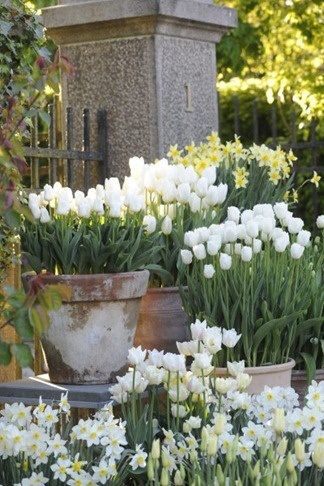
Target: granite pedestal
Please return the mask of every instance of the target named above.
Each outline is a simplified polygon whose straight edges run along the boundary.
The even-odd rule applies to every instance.
[[[108,109],[108,159],[110,166],[110,175],[122,177],[128,172],[128,159],[132,156],[142,156],[149,162],[166,155],[171,144],[177,144],[181,147],[192,141],[199,142],[211,131],[218,129],[218,115],[216,89],[216,57],[215,46],[226,32],[237,25],[236,10],[214,5],[212,0],[61,0],[60,5],[43,9],[43,18],[48,34],[60,47],[61,53],[76,67],[75,77],[64,77],[62,84],[62,94],[63,106],[72,106],[75,112],[75,140],[82,140],[82,108],[89,108],[93,122],[97,109]],[[96,138],[95,123],[93,123],[92,140]]]
[[[62,393],[68,392],[68,399],[72,408],[93,409],[100,409],[110,401],[109,384],[101,385],[57,385],[50,382],[47,374],[29,378],[5,383],[0,383],[0,404],[18,402],[22,402],[26,405],[37,405],[39,402],[39,397],[42,397],[42,401],[47,404],[51,404],[59,401]]]

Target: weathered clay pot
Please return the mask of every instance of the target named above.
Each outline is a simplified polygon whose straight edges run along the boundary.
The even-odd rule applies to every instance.
[[[292,372],[292,376],[291,385],[295,390],[298,394],[301,400],[304,400],[308,388],[308,384],[306,371],[298,370],[293,370]],[[318,382],[324,380],[324,369],[318,369],[320,370],[316,370],[316,373],[314,379]]]
[[[177,352],[176,342],[190,339],[187,325],[188,319],[183,309],[178,287],[164,287],[159,288],[149,288],[141,303],[140,312],[134,343],[136,346],[140,345],[146,349],[152,349],[163,350],[166,352]]]
[[[45,284],[62,283],[69,286],[72,291],[71,300],[63,303],[60,309],[50,313],[51,323],[48,329],[42,336],[42,343],[48,364],[50,380],[54,383],[65,384],[93,384],[108,383],[117,375],[123,372],[126,362],[128,351],[133,345],[141,298],[146,292],[149,276],[149,271],[143,271],[114,274],[44,276],[43,280]],[[23,277],[25,287],[33,276],[26,273]]]
[[[276,365],[253,367],[245,368],[244,372],[251,376],[252,380],[247,390],[251,394],[257,394],[263,391],[265,386],[274,387],[274,386],[289,387],[291,386],[291,381],[292,369],[295,365],[295,361],[291,358],[287,363]],[[227,368],[216,368],[215,372],[217,376],[228,376]]]

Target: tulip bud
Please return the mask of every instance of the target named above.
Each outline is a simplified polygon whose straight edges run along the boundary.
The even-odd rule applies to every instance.
[[[284,436],[280,441],[277,447],[277,452],[280,456],[284,456],[286,452],[287,448],[288,441],[287,440]]]
[[[168,486],[169,484],[169,476],[168,469],[164,468],[163,468],[161,473],[160,484],[162,486]]]
[[[324,467],[324,443],[322,442],[316,442],[312,458],[313,462],[318,468],[323,469]]]
[[[201,442],[200,447],[202,452],[206,452],[209,439],[209,434],[207,429],[205,428],[207,427],[203,427],[202,429],[201,436]]]
[[[218,413],[216,416],[215,420],[214,429],[216,435],[221,435],[225,430],[226,420],[226,416],[222,414]]]
[[[153,441],[151,451],[152,459],[154,459],[155,460],[160,458],[160,439],[157,439]]]
[[[207,455],[210,456],[215,456],[217,452],[217,437],[213,435],[211,435],[208,442],[207,451]]]
[[[147,477],[149,481],[153,481],[155,476],[154,469],[153,459],[152,459],[151,455],[150,455],[147,462]]]
[[[305,446],[303,442],[302,442],[300,438],[297,438],[294,443],[295,451],[296,458],[299,463],[301,463],[304,461],[305,457]]]
[[[161,227],[162,232],[166,235],[170,235],[172,231],[172,221],[170,217],[168,216],[166,216],[163,221]]]
[[[225,484],[225,477],[221,466],[218,462],[216,470],[216,476],[219,486],[224,486]]]
[[[180,471],[182,479],[185,480],[186,476],[186,471],[184,466],[181,462],[180,467]]]
[[[179,470],[177,470],[174,476],[174,485],[178,486],[182,486],[184,484],[181,474]]]
[[[281,434],[284,431],[285,427],[285,413],[284,409],[278,408],[277,408],[274,413],[274,415],[272,421],[272,425],[273,429],[277,434]]]
[[[287,457],[286,468],[288,473],[291,474],[294,472],[295,468],[290,451],[289,450]]]

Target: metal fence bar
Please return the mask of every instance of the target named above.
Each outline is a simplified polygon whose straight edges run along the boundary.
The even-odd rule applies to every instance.
[[[74,137],[73,116],[73,112],[71,107],[68,107],[66,111],[66,142],[68,151],[73,152],[72,148],[74,143]],[[74,162],[73,157],[67,157],[67,175],[68,185],[72,188],[74,188]]]
[[[30,163],[31,171],[31,188],[34,189],[39,187],[39,158],[34,156],[31,160],[31,165]],[[32,122],[31,137],[31,147],[37,149],[38,145],[38,115],[36,114],[33,118]]]
[[[297,134],[296,123],[297,119],[296,112],[294,111],[292,111],[291,116],[291,145],[297,144]]]
[[[90,152],[90,112],[87,108],[83,110],[83,146],[84,152]],[[87,159],[85,159],[84,164],[84,183],[85,191],[87,192],[90,186],[90,182],[91,168],[90,161]]]
[[[30,157],[39,157],[57,159],[67,159],[82,160],[101,161],[101,152],[97,151],[85,152],[81,150],[71,149],[72,150],[62,149],[40,148],[25,147],[24,150],[25,156]]]
[[[49,107],[50,122],[49,133],[49,149],[56,149],[56,118],[55,101],[55,97],[53,103]],[[55,183],[57,180],[57,162],[56,158],[53,158],[50,152],[49,167],[49,180],[51,184]]]
[[[101,170],[103,180],[106,178],[110,177],[110,170],[108,156],[108,133],[107,114],[107,110],[99,110],[97,114],[97,119],[98,141],[98,151],[100,155],[101,165],[102,165]]]

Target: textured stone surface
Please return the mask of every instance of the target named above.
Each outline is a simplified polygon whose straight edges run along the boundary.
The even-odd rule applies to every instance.
[[[74,78],[68,80],[63,88],[63,99],[67,106],[72,106],[76,116],[76,140],[82,138],[82,108],[89,108],[91,112],[91,139],[96,140],[96,132],[95,115],[98,109],[106,108],[108,112],[108,151],[111,170],[111,174],[118,176],[124,175],[127,170],[129,156],[136,154],[149,160],[156,155],[155,151],[157,136],[157,129],[155,121],[156,113],[156,101],[154,77],[154,41],[152,37],[139,38],[64,46],[61,51],[74,65],[76,69],[76,74]]]
[[[40,396],[44,402],[49,404],[59,401],[62,393],[68,392],[68,399],[72,407],[79,408],[100,409],[110,401],[109,385],[57,385],[50,382],[48,375],[38,375],[38,376],[6,383],[0,383],[0,404],[8,403],[21,402],[27,405],[38,405]]]
[[[213,44],[194,40],[161,36],[156,36],[156,57],[158,110],[159,156],[166,154],[170,145],[177,143],[182,147],[193,140],[199,142],[212,130],[216,130],[218,125],[217,118],[215,49]]]
[[[110,165],[110,175],[123,176],[127,173],[129,156],[142,156],[148,161],[152,161],[157,157],[165,156],[170,144],[178,143],[181,147],[192,140],[199,142],[212,130],[217,128],[217,115],[215,45],[225,32],[236,25],[236,11],[213,5],[211,0],[102,0],[76,4],[71,0],[65,0],[64,5],[44,9],[44,19],[49,33],[61,47],[61,51],[76,67],[76,77],[64,79],[62,88],[63,104],[74,108],[76,118],[75,125],[76,139],[82,140],[82,108],[90,108],[92,121],[92,148],[96,143],[96,124],[95,115],[98,109],[106,108],[108,112],[108,157]],[[94,165],[92,184],[98,182],[98,171]],[[78,185],[82,186],[82,174],[79,170]]]

